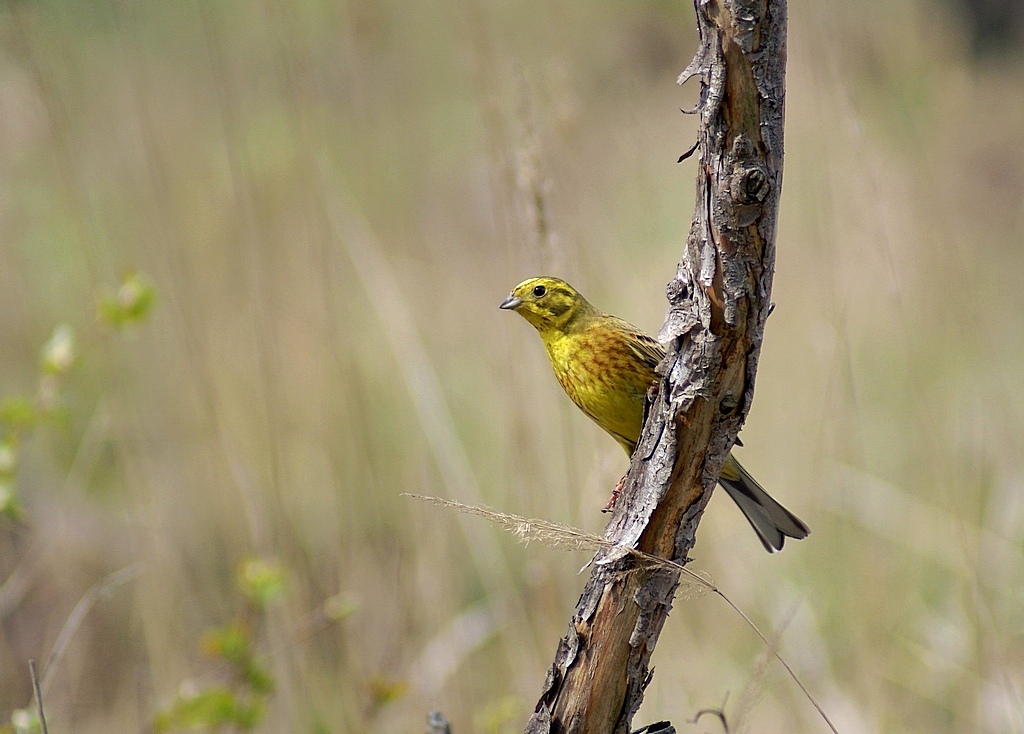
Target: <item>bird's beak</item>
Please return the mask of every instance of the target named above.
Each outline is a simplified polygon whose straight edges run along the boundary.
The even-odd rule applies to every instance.
[[[523,303],[522,299],[517,297],[513,294],[510,293],[508,297],[501,302],[499,308],[507,310],[513,310],[519,307]]]

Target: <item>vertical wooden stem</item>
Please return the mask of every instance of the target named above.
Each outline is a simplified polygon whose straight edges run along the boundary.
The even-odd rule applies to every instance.
[[[620,547],[600,553],[549,671],[526,734],[627,734],[651,677],[650,659],[672,603],[679,577],[674,571],[646,566],[624,550],[632,546],[654,555],[685,563],[704,508],[750,406],[764,326],[768,314],[775,257],[776,222],[782,181],[786,18],[786,0],[694,0],[701,46],[678,81],[699,78],[700,90],[696,204],[689,233],[676,274],[666,287],[670,307],[659,338],[668,348],[662,380],[625,483],[624,496],[604,533]]]

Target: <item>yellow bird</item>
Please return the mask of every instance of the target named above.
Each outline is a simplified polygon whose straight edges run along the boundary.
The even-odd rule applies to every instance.
[[[559,383],[574,403],[603,429],[614,437],[630,456],[635,449],[642,429],[645,400],[649,388],[659,380],[655,368],[666,355],[661,345],[632,324],[598,310],[568,283],[554,277],[534,277],[517,285],[499,307],[516,311],[538,330]],[[739,507],[768,551],[772,553],[782,549],[785,536],[800,540],[809,534],[808,526],[768,495],[730,453],[724,465],[719,482]]]

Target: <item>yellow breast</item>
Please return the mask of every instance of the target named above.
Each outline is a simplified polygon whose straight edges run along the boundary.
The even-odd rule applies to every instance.
[[[648,389],[658,377],[649,366],[639,359],[628,343],[629,335],[599,321],[582,331],[571,334],[560,334],[545,340],[548,355],[557,379],[565,391],[577,406],[617,440],[628,453],[632,453],[641,433],[645,397]]]

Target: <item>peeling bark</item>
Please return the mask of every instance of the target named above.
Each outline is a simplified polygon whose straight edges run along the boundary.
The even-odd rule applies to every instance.
[[[668,614],[679,580],[677,572],[644,565],[627,548],[686,563],[701,515],[750,406],[763,330],[770,308],[777,215],[782,182],[786,12],[786,0],[695,0],[700,45],[691,63],[679,78],[680,84],[696,76],[700,81],[697,186],[695,209],[683,256],[666,290],[670,307],[659,336],[669,352],[660,369],[662,378],[625,482],[623,495],[604,534],[619,547],[599,553],[566,634],[559,645],[526,734],[627,734],[651,677],[650,658]]]

